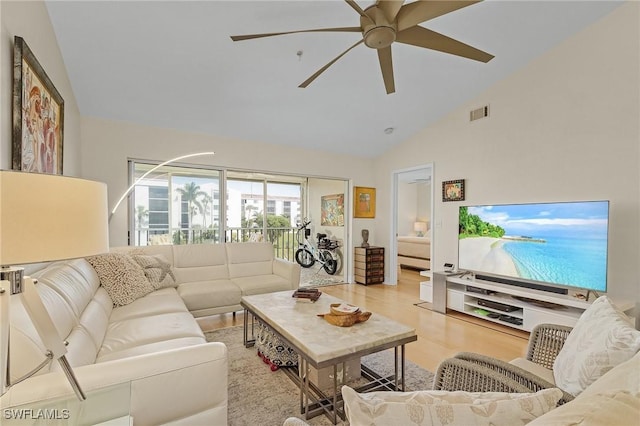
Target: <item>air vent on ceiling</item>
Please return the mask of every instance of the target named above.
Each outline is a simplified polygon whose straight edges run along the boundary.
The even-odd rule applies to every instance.
[[[487,105],[470,111],[470,121],[473,121],[484,118],[489,116],[489,105]]]

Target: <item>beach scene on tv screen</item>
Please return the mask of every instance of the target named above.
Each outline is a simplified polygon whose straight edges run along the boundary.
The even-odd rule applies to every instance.
[[[606,291],[607,259],[608,201],[534,204],[494,205],[460,207],[459,226],[459,269],[481,272],[601,291]]]

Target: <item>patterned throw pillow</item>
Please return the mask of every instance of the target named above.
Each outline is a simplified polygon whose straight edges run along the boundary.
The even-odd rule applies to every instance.
[[[581,315],[555,360],[553,367],[555,383],[558,387],[576,396],[603,375],[614,367],[630,359],[640,350],[640,332],[632,326],[628,317],[616,307],[611,302],[607,296],[601,296]]]
[[[156,290],[161,288],[177,286],[176,280],[170,264],[163,255],[147,255],[133,254],[132,257],[143,269],[145,275]]]
[[[348,386],[343,386],[342,390],[347,418],[351,426],[370,425],[459,425],[472,426],[476,425],[511,426],[523,425],[548,412],[555,408],[562,395],[561,391],[556,388],[542,390],[535,393],[511,393],[493,392],[477,393],[458,391],[376,392],[359,394]]]
[[[105,254],[87,257],[86,260],[92,265],[99,277],[101,285],[103,286],[113,301],[114,306],[124,306],[149,293],[155,290],[145,275],[143,269],[129,255],[120,253],[108,253]]]

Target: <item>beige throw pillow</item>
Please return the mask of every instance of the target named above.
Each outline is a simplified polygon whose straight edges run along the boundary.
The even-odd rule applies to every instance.
[[[114,306],[124,306],[149,293],[155,290],[145,275],[142,267],[135,262],[129,255],[120,253],[108,253],[100,255],[87,257],[86,259],[93,267],[100,278],[100,282],[112,299]]]
[[[582,314],[558,355],[552,367],[556,385],[572,395],[576,396],[611,369],[633,357],[640,349],[640,332],[632,327],[629,318],[615,306],[611,302],[607,296],[601,296]]]
[[[163,255],[145,255],[133,254],[132,259],[142,267],[145,275],[147,277],[154,289],[158,289],[168,287],[175,287],[177,286],[175,277],[170,264]]]
[[[495,392],[475,393],[459,391],[375,392],[359,394],[348,386],[343,386],[342,391],[347,417],[351,426],[370,425],[458,425],[473,426],[477,425],[490,426],[512,426],[523,425],[548,412],[555,408],[562,395],[561,391],[556,388],[542,390],[536,393],[509,393]]]

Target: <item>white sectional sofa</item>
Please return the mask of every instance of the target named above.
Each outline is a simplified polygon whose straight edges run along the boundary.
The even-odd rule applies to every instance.
[[[164,256],[172,266],[178,286],[177,291],[194,317],[199,317],[241,310],[240,301],[242,296],[297,289],[300,281],[300,268],[298,264],[274,257],[274,252],[272,243],[239,243],[180,245],[156,245],[141,247],[118,247],[111,251],[131,253],[140,252],[147,254]]]
[[[130,384],[130,412],[136,425],[166,424],[227,425],[227,380],[228,370],[227,349],[223,343],[207,343],[194,317],[239,310],[240,296],[297,288],[300,272],[299,265],[273,258],[273,247],[267,243],[229,243],[212,245],[158,246],[143,248],[144,253],[161,254],[169,261],[176,279],[175,286],[155,290],[123,306],[115,306],[95,270],[86,259],[78,259],[54,263],[31,275],[39,281],[36,287],[62,338],[68,342],[67,357],[83,389],[87,393],[121,383]],[[11,296],[10,375],[14,381],[43,361],[45,350],[21,302],[21,296]],[[11,387],[0,399],[0,408],[36,404],[48,398],[74,397],[72,389],[57,364],[53,364],[33,376]],[[109,406],[95,413],[83,413],[82,423],[91,424],[107,420],[109,416]],[[118,248],[113,251],[121,253],[134,248]]]

